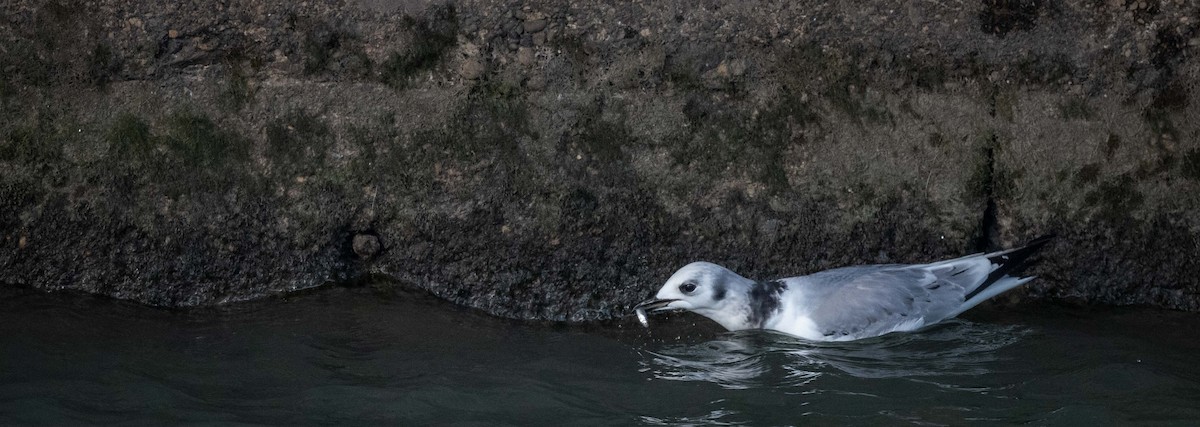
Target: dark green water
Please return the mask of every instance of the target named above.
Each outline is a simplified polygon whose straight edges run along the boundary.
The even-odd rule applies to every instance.
[[[1007,312],[980,310],[962,320],[921,332],[837,345],[815,345],[771,333],[724,333],[692,314],[661,318],[647,331],[633,322],[572,327],[498,320],[411,294],[363,289],[335,289],[218,309],[167,311],[93,297],[6,289],[0,292],[0,425],[157,424],[614,425],[961,425],[965,424],[1100,425],[1200,425],[1199,315],[1136,309],[1084,310],[1041,304]]]

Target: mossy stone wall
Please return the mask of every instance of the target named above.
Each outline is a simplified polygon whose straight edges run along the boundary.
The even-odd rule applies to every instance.
[[[344,1],[138,4],[112,1],[4,0],[0,57],[0,281],[11,285],[80,290],[167,306],[208,305],[384,276],[503,317],[578,321],[619,317],[681,265],[694,260],[716,261],[751,277],[776,277],[859,263],[919,262],[1010,246],[1049,232],[1059,235],[1034,271],[1041,278],[1000,302],[1037,298],[1104,304],[1146,304],[1197,311],[1200,189],[1200,6],[1182,1],[784,2]]]

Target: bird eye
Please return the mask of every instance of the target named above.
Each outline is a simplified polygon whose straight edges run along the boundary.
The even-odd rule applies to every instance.
[[[696,284],[689,282],[683,284],[679,286],[680,291],[686,294],[691,294],[695,292],[697,288]]]

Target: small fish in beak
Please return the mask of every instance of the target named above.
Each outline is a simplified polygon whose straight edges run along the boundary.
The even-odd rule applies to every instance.
[[[635,306],[635,312],[639,321],[643,326],[648,328],[649,326],[647,314],[647,310],[652,312],[665,310],[665,307],[676,300],[672,299],[650,299]]]

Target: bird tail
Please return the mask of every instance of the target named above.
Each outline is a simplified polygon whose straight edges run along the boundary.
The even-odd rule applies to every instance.
[[[988,260],[990,272],[977,286],[964,295],[964,302],[958,309],[956,314],[971,308],[988,299],[1019,286],[1033,279],[1033,276],[1022,277],[1014,274],[1027,264],[1031,257],[1050,241],[1055,235],[1046,235],[1033,240],[1021,247],[980,255],[972,256]]]
[[[992,271],[980,286],[965,295],[964,299],[969,301],[974,297],[983,293],[1006,276],[1012,278],[1009,273],[1025,265],[1030,257],[1053,238],[1053,235],[1047,235],[1036,239],[1021,247],[987,254],[983,256],[992,264]],[[1018,279],[1032,279],[1032,277]],[[1021,283],[1017,283],[1014,287]]]

